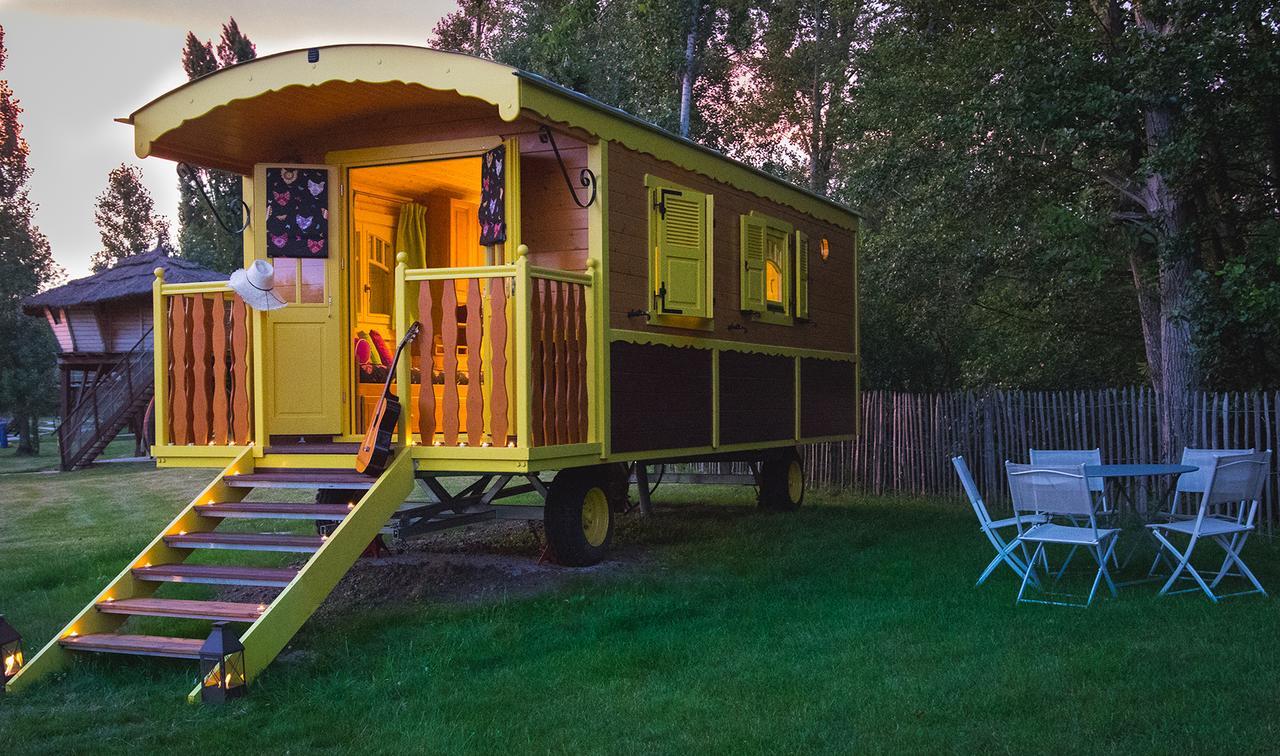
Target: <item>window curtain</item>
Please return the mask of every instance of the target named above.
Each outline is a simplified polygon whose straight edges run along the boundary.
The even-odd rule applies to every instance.
[[[427,208],[417,203],[409,202],[401,206],[397,223],[396,240],[396,249],[407,253],[407,264],[409,268],[425,268],[427,257]]]

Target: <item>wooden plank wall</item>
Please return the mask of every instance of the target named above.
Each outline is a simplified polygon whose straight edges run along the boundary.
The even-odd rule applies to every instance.
[[[166,338],[170,360],[168,367],[169,439],[175,445],[242,445],[252,441],[250,407],[251,387],[249,383],[248,356],[250,338],[247,308],[238,296],[192,294],[170,296]]]
[[[1105,463],[1137,463],[1158,461],[1158,432],[1155,395],[1149,388],[1129,388],[1086,391],[1040,392],[1007,391],[916,394],[868,391],[862,395],[863,433],[857,440],[805,446],[806,473],[811,486],[850,490],[876,495],[895,494],[964,496],[949,457],[964,455],[988,504],[1007,508],[1008,494],[1003,469],[1004,460],[1027,461],[1030,448],[1100,448]],[[1204,448],[1252,448],[1280,451],[1280,391],[1258,392],[1200,393],[1194,396],[1192,446]],[[1273,533],[1280,515],[1278,463],[1274,455],[1260,519],[1266,532]],[[730,471],[725,467],[695,466],[698,471]]]
[[[610,325],[617,328],[850,353],[854,351],[854,233],[814,219],[787,206],[729,186],[617,144],[609,144],[609,242]],[[649,308],[648,194],[643,179],[648,173],[714,196],[713,228],[713,331],[697,331],[651,325],[642,317],[628,317],[628,313]],[[810,237],[809,284],[810,322],[791,326],[767,324],[745,319],[740,310],[740,274],[739,215],[760,211],[790,223]],[[830,257],[822,262],[818,251],[822,237],[830,240]]]
[[[535,266],[578,272],[586,271],[588,252],[588,211],[575,205],[550,145],[540,143],[537,135],[523,135],[520,141],[521,221],[521,242],[529,247],[529,262]],[[585,145],[564,135],[557,135],[557,144],[570,176],[575,182],[574,188],[584,200],[588,191],[576,183],[580,170],[587,166],[587,150]]]

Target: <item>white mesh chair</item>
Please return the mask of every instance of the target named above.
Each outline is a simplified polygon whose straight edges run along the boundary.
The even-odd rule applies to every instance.
[[[1215,603],[1222,597],[1255,593],[1267,594],[1258,580],[1241,559],[1240,553],[1253,530],[1258,506],[1269,467],[1271,454],[1270,450],[1264,452],[1216,457],[1209,470],[1204,491],[1195,518],[1148,525],[1160,545],[1161,553],[1170,557],[1174,565],[1170,576],[1160,590],[1159,595],[1201,590]],[[1213,582],[1206,583],[1205,578],[1190,562],[1197,543],[1205,539],[1216,542],[1225,552],[1224,562],[1216,573],[1208,573]],[[1224,578],[1237,574],[1252,584],[1253,589],[1220,596],[1213,591]],[[1195,582],[1197,586],[1175,591],[1171,590],[1177,581],[1189,578]],[[1188,537],[1185,550],[1179,550],[1169,538],[1175,535]],[[1239,573],[1230,572],[1234,566]]]
[[[1051,450],[1029,449],[1029,456],[1031,465],[1049,466],[1102,465],[1100,447],[1089,450]],[[1096,494],[1099,502],[1098,514],[1105,515],[1111,515],[1112,511],[1106,497],[1105,487],[1103,478],[1088,478],[1088,487],[1091,494]]]
[[[1106,565],[1114,551],[1118,529],[1098,528],[1094,502],[1082,464],[1067,466],[1024,465],[1005,462],[1020,543],[1034,544],[1035,550],[1028,561],[1028,569],[1018,593],[1017,602],[1027,602],[1074,606],[1090,606],[1101,581],[1105,581],[1112,595],[1116,596],[1116,589]],[[1084,550],[1094,558],[1098,567],[1088,596],[1083,604],[1066,601],[1024,598],[1027,586],[1035,575],[1037,561],[1044,560],[1045,548],[1050,545],[1060,545]],[[1047,517],[1048,521],[1027,526],[1023,513]]]
[[[978,579],[975,587],[981,586],[1001,564],[1005,564],[1016,573],[1019,578],[1025,578],[1027,572],[1026,565],[1027,551],[1025,546],[1017,542],[1015,533],[1009,533],[1014,537],[1007,539],[1001,532],[1016,527],[1018,520],[1014,518],[992,520],[965,460],[961,455],[951,459],[954,466],[979,522],[980,529],[987,538],[997,553],[987,566]],[[1041,516],[1032,515],[1022,517],[1022,522],[1029,527],[1047,520]]]
[[[1225,456],[1233,456],[1255,453],[1256,449],[1208,449],[1184,448],[1179,464],[1198,467],[1197,471],[1182,474],[1178,477],[1169,510],[1159,514],[1166,519],[1189,519],[1195,517],[1198,504],[1207,488],[1209,474],[1217,458]]]

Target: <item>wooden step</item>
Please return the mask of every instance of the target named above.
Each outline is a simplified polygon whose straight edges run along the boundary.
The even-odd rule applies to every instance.
[[[343,489],[364,490],[370,489],[377,478],[364,475],[348,469],[285,469],[272,469],[268,468],[258,472],[229,476],[223,479],[225,484],[232,487],[247,488]]]
[[[217,503],[197,506],[194,510],[204,517],[225,518],[268,519],[342,520],[352,508],[346,504],[328,504],[269,502],[239,502],[237,503]]]
[[[100,602],[95,606],[101,613],[138,616],[173,617],[218,621],[241,622],[253,622],[267,609],[264,604],[252,603],[149,598],[135,598]]]
[[[359,443],[353,442],[349,443],[341,442],[312,442],[310,443],[290,443],[284,444],[274,443],[266,447],[265,451],[266,455],[283,454],[316,454],[355,455],[359,449]]]
[[[70,636],[59,639],[59,645],[73,650],[163,657],[185,659],[198,659],[203,640],[157,636],[114,634],[90,634],[81,636]]]
[[[137,579],[152,582],[162,582],[271,587],[283,588],[289,584],[299,571],[295,568],[266,568],[202,565],[173,564],[136,568],[131,571]]]
[[[302,553],[313,553],[325,542],[321,536],[308,536],[284,534],[226,533],[188,533],[179,535],[168,535],[164,537],[166,544],[180,548],[223,549],[254,551],[272,551]]]

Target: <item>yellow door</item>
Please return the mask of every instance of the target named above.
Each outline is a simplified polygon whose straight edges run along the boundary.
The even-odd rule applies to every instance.
[[[263,222],[255,223],[256,256],[267,259],[269,246],[274,244],[265,214],[283,211],[275,203],[284,196],[272,190],[267,173],[271,168],[298,172],[300,185],[285,191],[309,192],[304,171],[326,170],[327,179],[322,190],[328,196],[327,208],[321,208],[320,214],[302,219],[309,227],[323,219],[326,225],[322,251],[326,257],[305,258],[271,257],[275,270],[275,288],[280,297],[288,303],[286,307],[264,313],[264,355],[265,390],[263,400],[267,435],[339,435],[343,408],[342,359],[345,352],[341,325],[340,276],[342,244],[336,172],[324,166],[257,166],[255,172],[255,187],[263,187],[259,204]],[[310,183],[311,192],[319,186],[319,181]]]

